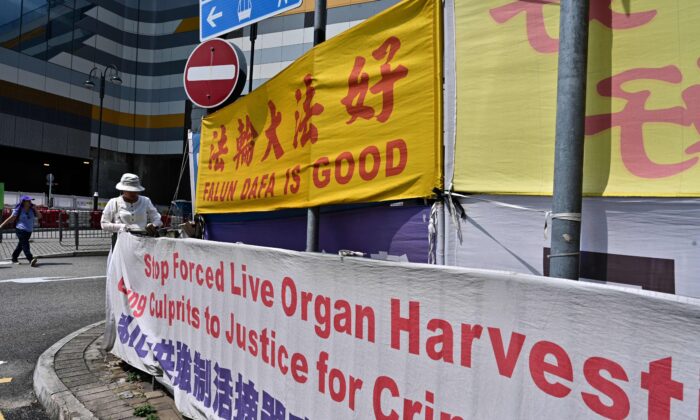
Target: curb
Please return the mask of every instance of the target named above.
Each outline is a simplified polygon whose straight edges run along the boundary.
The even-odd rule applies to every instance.
[[[39,357],[33,376],[34,390],[38,400],[44,407],[50,418],[64,420],[78,420],[97,419],[72,393],[58,377],[54,369],[54,359],[57,352],[67,343],[77,336],[105,322],[103,320],[80,329],[68,335],[54,344]]]

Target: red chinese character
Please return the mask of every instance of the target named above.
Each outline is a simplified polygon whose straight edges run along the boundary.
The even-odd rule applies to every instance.
[[[540,53],[553,53],[558,52],[559,40],[548,35],[544,19],[544,9],[547,4],[559,5],[559,0],[518,0],[490,10],[491,17],[498,23],[502,24],[510,20],[519,14],[524,12],[528,40],[531,46]],[[634,13],[620,13],[612,10],[612,0],[592,0],[590,7],[590,21],[596,20],[606,27],[613,29],[628,29],[641,26],[650,22],[657,14],[656,10]]]
[[[272,101],[268,101],[268,107],[270,112],[271,118],[270,126],[265,131],[265,135],[268,140],[267,147],[261,161],[265,161],[268,157],[271,151],[274,151],[275,158],[278,160],[283,156],[284,152],[279,140],[277,133],[277,129],[281,123],[282,119],[282,114],[276,110],[276,106]]]
[[[365,98],[369,89],[369,75],[363,69],[366,61],[365,57],[357,56],[348,80],[348,95],[340,101],[345,106],[348,113],[351,117],[347,124],[353,123],[358,117],[369,120],[374,116],[375,112],[372,107],[364,105]]]
[[[646,90],[631,92],[623,88],[624,84],[631,81],[649,80],[675,84],[681,83],[683,76],[679,68],[675,66],[667,66],[662,68],[643,68],[628,70],[600,82],[597,87],[598,93],[602,96],[624,99],[627,103],[621,111],[613,113],[586,117],[586,135],[594,135],[615,127],[620,127],[620,151],[622,160],[626,168],[636,176],[644,178],[662,178],[676,175],[696,165],[700,158],[695,157],[676,163],[658,163],[651,160],[645,149],[644,125],[651,123],[662,123],[686,126],[696,123],[696,129],[700,124],[700,85],[691,86],[682,93],[688,107],[674,107],[659,109],[647,109],[647,103],[652,91]],[[700,141],[685,150],[688,155],[700,152]]]
[[[686,114],[684,118],[685,124],[694,126],[700,136],[700,85],[692,85],[682,92],[682,97],[686,105]],[[685,152],[688,154],[700,153],[700,141],[699,141],[687,148]],[[697,61],[698,68],[700,68],[700,57]]]
[[[223,171],[225,168],[225,162],[222,156],[228,153],[226,130],[225,125],[220,125],[220,139],[219,136],[219,132],[214,129],[213,136],[213,141],[217,145],[211,144],[210,147],[210,156],[208,166],[210,170],[219,171]]]
[[[400,64],[392,69],[391,62],[401,46],[400,40],[395,37],[390,37],[378,48],[372,52],[373,58],[378,61],[385,60],[380,66],[381,79],[370,88],[369,83],[369,74],[363,71],[366,61],[365,57],[357,56],[348,80],[348,94],[341,101],[351,118],[346,123],[351,124],[359,118],[370,119],[376,116],[377,121],[384,123],[389,119],[393,111],[394,103],[394,87],[397,82],[408,76],[408,68]],[[371,107],[364,104],[368,90],[374,94],[382,94],[382,109],[379,114]]]
[[[303,102],[302,101],[302,91],[299,89],[296,90],[295,95],[297,106],[301,105],[301,111],[298,109],[295,113],[296,128],[293,143],[294,148],[303,147],[309,142],[314,145],[318,138],[318,130],[316,126],[311,123],[311,117],[320,115],[324,111],[324,107],[320,104],[316,103],[312,104],[316,89],[312,85],[313,80],[311,75],[307,74],[304,79],[305,90]]]
[[[255,144],[255,139],[257,138],[258,134],[252,124],[248,115],[246,115],[245,122],[238,118],[238,129],[239,135],[236,140],[236,152],[233,159],[236,163],[236,169],[243,165],[250,166],[253,156]]]

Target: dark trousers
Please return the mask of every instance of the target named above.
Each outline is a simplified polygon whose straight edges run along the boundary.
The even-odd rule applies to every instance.
[[[31,253],[29,240],[32,234],[31,232],[23,231],[25,230],[16,229],[16,235],[19,241],[17,246],[12,255],[12,260],[17,261],[21,252],[23,252],[27,259],[31,262],[33,258]]]

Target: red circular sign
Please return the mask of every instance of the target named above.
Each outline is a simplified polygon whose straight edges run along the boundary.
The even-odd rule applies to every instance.
[[[211,108],[219,106],[229,98],[233,92],[239,79],[241,61],[233,45],[221,39],[212,39],[197,46],[188,59],[183,76],[185,91],[192,102],[203,108]]]

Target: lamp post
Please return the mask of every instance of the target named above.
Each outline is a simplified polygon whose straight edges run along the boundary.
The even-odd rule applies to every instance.
[[[102,126],[103,112],[103,105],[105,93],[105,87],[107,78],[111,71],[111,75],[108,80],[116,85],[120,85],[123,81],[120,77],[118,68],[114,64],[107,66],[102,72],[98,67],[94,67],[89,74],[88,79],[84,82],[84,86],[90,89],[95,88],[95,82],[92,80],[99,75],[100,79],[100,88],[99,92],[100,98],[99,123],[98,134],[97,159],[95,181],[95,191],[93,197],[93,210],[96,211],[98,207],[99,189],[100,159],[101,145]]]

